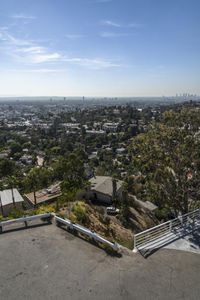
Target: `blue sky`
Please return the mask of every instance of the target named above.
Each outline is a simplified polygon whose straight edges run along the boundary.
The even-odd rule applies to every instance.
[[[57,0],[0,0],[0,96],[122,96],[151,96],[174,95],[178,93],[185,93],[200,94],[200,0],[194,0]]]

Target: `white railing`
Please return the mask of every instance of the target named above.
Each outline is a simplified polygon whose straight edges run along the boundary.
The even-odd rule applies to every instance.
[[[88,229],[80,225],[72,223],[70,220],[61,218],[57,216],[55,216],[55,221],[56,219],[57,224],[61,224],[60,223],[67,226],[69,229],[78,231],[79,232],[91,238],[92,239],[104,244],[105,244],[111,247],[114,251],[118,251],[120,249],[120,245],[116,243],[113,243],[107,240],[96,233],[91,231]]]
[[[44,214],[40,214],[31,216],[27,216],[16,219],[13,219],[5,221],[0,222],[0,232],[3,232],[3,228],[13,224],[22,223],[27,227],[29,222],[39,219],[50,222],[51,218],[52,218],[52,214],[50,213],[46,213]]]
[[[178,217],[178,218],[171,220],[146,230],[134,235],[134,250],[135,252],[139,249],[151,246],[153,246],[153,244],[165,245],[169,240],[171,238],[179,236],[179,237],[184,235],[184,233],[186,234],[193,231],[194,230],[199,226],[200,228],[200,209],[198,209],[194,211]]]
[[[51,222],[51,219],[54,217],[57,223],[58,224],[62,224],[66,226],[72,230],[75,230],[91,238],[92,239],[109,246],[115,251],[119,251],[120,247],[120,245],[116,243],[113,243],[107,240],[96,233],[91,231],[88,229],[78,224],[73,224],[70,220],[61,218],[52,213],[46,213],[44,214],[35,215],[31,216],[27,216],[16,219],[13,219],[5,221],[0,222],[0,233],[2,233],[4,228],[11,226],[9,225],[22,224],[26,226],[24,227],[28,227],[28,223],[34,220],[39,220],[39,219],[44,221]]]

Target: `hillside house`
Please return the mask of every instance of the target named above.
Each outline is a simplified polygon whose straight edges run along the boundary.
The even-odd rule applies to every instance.
[[[113,193],[113,181],[112,177],[106,176],[97,176],[95,177],[94,177],[89,180],[90,184],[89,189],[88,187],[86,198],[89,199],[101,202],[109,205],[112,203]],[[116,189],[117,197],[122,198],[122,181],[117,180],[116,185]]]

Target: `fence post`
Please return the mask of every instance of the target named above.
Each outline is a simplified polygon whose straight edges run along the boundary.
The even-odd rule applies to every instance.
[[[181,227],[183,227],[183,219],[182,215],[179,215],[178,217],[179,221],[180,219]]]
[[[73,223],[71,221],[69,227],[72,232],[74,229]]]
[[[28,224],[26,220],[24,222],[26,229],[28,226]]]
[[[118,243],[115,242],[112,247],[114,251],[118,252],[120,249],[120,245],[119,247]]]
[[[134,234],[134,247],[133,252],[136,253],[137,251],[136,240],[136,236]]]
[[[172,221],[170,219],[170,224],[169,229],[171,233],[172,230]]]
[[[192,231],[193,229],[194,231],[195,223],[195,217],[193,216]]]

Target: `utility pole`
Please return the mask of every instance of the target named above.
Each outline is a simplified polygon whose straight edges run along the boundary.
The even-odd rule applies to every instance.
[[[12,186],[11,190],[12,196],[13,206],[16,207],[15,199],[14,194],[14,188]]]
[[[112,188],[113,186],[112,200],[114,204],[115,208],[116,208],[117,194],[117,180],[114,178],[112,178]]]

